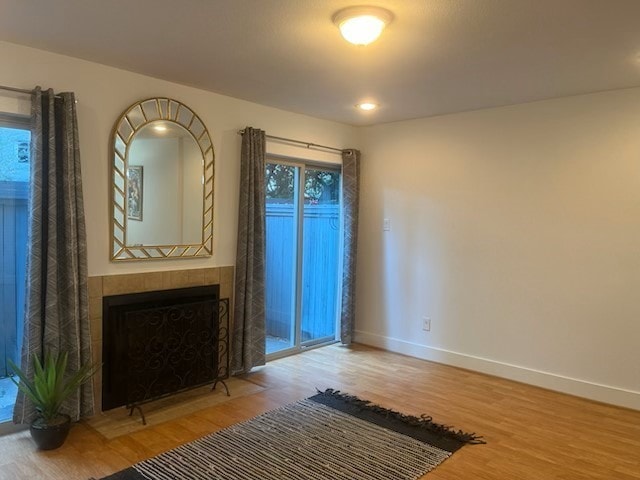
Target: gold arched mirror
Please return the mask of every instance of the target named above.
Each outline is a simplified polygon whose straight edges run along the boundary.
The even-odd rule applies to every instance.
[[[111,257],[113,261],[171,258],[181,258],[210,256],[212,252],[213,217],[214,152],[210,136],[203,122],[189,107],[177,101],[166,98],[150,98],[136,103],[126,110],[115,125],[112,144],[112,238]]]

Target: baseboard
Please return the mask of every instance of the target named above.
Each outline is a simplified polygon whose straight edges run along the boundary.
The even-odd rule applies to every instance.
[[[399,339],[362,331],[356,331],[354,337],[356,342],[427,360],[480,372],[553,390],[601,402],[633,409],[640,410],[640,392],[610,386],[564,376],[461,353],[423,345]]]
[[[30,425],[20,424],[14,424],[10,421],[6,422],[0,423],[0,436],[14,433],[28,429]]]

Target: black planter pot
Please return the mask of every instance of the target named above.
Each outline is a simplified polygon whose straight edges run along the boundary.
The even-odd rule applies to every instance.
[[[61,415],[55,424],[46,424],[40,419],[35,420],[31,425],[30,428],[31,435],[39,450],[50,450],[58,448],[63,445],[68,435],[70,429],[71,421],[69,415]]]

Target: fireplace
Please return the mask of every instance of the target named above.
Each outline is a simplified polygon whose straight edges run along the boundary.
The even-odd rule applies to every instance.
[[[103,297],[103,350],[102,405],[103,410],[124,406],[133,409],[146,402],[209,383],[214,384],[228,377],[228,299],[219,299],[219,284],[169,290],[109,296]]]

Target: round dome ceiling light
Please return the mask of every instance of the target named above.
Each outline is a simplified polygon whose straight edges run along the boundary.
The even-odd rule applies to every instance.
[[[365,102],[366,103],[361,103],[356,105],[357,108],[364,111],[369,111],[373,110],[377,108],[377,104],[373,103]]]
[[[377,7],[361,6],[356,7],[349,7],[339,11],[334,15],[333,20],[340,30],[343,37],[348,41],[356,45],[367,45],[373,42],[379,37],[386,25],[390,23],[393,18],[392,13],[385,9]]]

